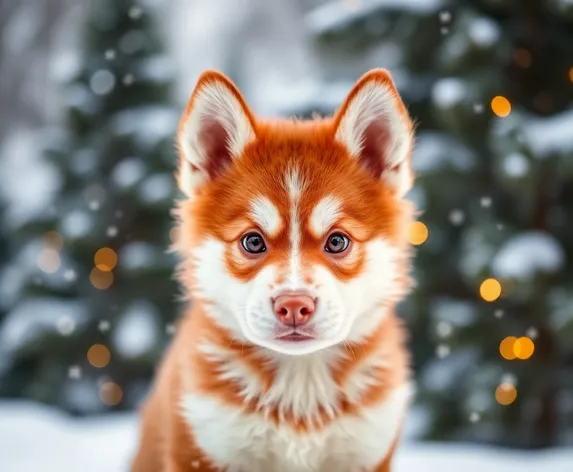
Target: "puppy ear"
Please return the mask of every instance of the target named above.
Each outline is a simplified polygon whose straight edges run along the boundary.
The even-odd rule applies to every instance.
[[[253,116],[237,88],[226,76],[216,71],[206,71],[201,75],[193,92],[179,124],[177,139],[179,155],[178,185],[187,196],[192,196],[201,184],[213,179],[226,170],[233,160],[241,156],[246,145],[256,137]]]
[[[334,119],[335,127],[335,139],[344,145],[352,156],[360,160],[366,169],[376,178],[381,179],[402,196],[411,188],[413,181],[413,172],[411,166],[411,153],[413,145],[413,124],[392,80],[389,73],[382,69],[375,69],[362,76],[351,91]]]

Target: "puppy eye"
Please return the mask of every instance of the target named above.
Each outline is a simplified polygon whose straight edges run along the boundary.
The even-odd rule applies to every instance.
[[[242,246],[246,252],[253,254],[258,254],[262,253],[266,251],[266,246],[263,237],[259,234],[255,232],[251,232],[243,237],[241,241]]]
[[[339,254],[343,252],[349,247],[350,241],[348,237],[341,233],[332,233],[328,238],[325,245],[325,251],[330,253]]]

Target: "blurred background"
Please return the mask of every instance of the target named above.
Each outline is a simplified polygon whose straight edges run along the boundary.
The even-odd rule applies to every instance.
[[[519,451],[573,446],[573,2],[569,0],[172,0],[0,0],[0,405],[45,405],[60,415],[111,419],[135,410],[147,393],[158,360],[174,333],[183,307],[173,275],[175,256],[166,252],[173,236],[170,210],[179,195],[173,178],[176,162],[174,137],[177,121],[202,69],[219,68],[235,81],[256,113],[272,117],[332,114],[358,77],[372,67],[389,68],[418,128],[414,164],[418,177],[410,196],[420,211],[418,222],[411,227],[410,240],[416,246],[415,291],[400,308],[409,330],[418,387],[413,434],[417,440],[495,445]]]

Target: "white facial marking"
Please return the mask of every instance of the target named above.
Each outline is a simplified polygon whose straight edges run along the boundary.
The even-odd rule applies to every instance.
[[[281,228],[282,222],[278,209],[267,197],[259,196],[251,202],[251,217],[260,227],[263,231],[272,236],[277,234]]]
[[[300,197],[304,188],[304,183],[301,179],[297,169],[291,169],[286,177],[286,183],[290,201],[290,227],[289,236],[291,247],[290,262],[289,266],[290,268],[288,280],[288,289],[295,290],[302,288],[303,284],[302,275],[302,269],[300,249],[301,233],[301,228],[298,214]]]
[[[317,203],[312,212],[310,218],[310,228],[316,237],[322,237],[338,219],[341,213],[341,203],[335,196],[326,196]]]

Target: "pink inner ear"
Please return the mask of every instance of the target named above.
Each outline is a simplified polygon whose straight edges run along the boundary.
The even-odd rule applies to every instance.
[[[360,159],[364,166],[378,179],[388,167],[387,152],[391,137],[384,119],[375,119],[366,128],[363,135],[362,149],[360,155]]]
[[[212,117],[202,117],[201,124],[201,129],[199,137],[199,143],[205,155],[204,169],[212,179],[224,172],[227,167],[231,164],[231,155],[228,149],[227,141],[228,139],[228,134],[224,127],[219,121]]]

